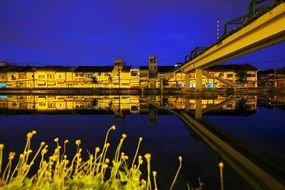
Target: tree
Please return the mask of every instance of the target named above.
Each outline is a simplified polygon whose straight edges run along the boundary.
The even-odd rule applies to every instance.
[[[243,84],[247,82],[247,72],[242,70],[238,70],[240,71],[236,71],[237,79],[238,77],[237,81],[239,84]]]
[[[91,78],[94,84],[97,84],[98,82],[98,80],[96,76],[92,76]]]
[[[169,83],[169,79],[163,79],[163,85],[168,85]]]
[[[239,111],[245,111],[249,110],[250,106],[246,104],[247,102],[247,100],[243,98],[243,99],[240,100],[236,105],[236,110]]]

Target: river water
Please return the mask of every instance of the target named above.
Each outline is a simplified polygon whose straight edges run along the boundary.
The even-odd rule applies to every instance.
[[[203,113],[199,119],[204,121],[225,132],[244,144],[252,151],[257,154],[273,165],[284,171],[285,149],[285,104],[284,97],[259,97],[255,96],[233,97],[212,96],[198,98],[200,103],[197,103],[197,98],[177,97],[168,96],[164,97],[147,97],[141,98],[137,96],[77,96],[7,95],[1,95],[0,100],[0,143],[5,144],[5,156],[10,151],[20,152],[24,147],[26,133],[32,130],[36,130],[37,134],[33,140],[33,148],[37,147],[41,141],[47,142],[52,149],[54,145],[53,139],[59,137],[62,143],[66,138],[71,142],[81,138],[84,151],[93,151],[95,146],[102,146],[106,132],[113,124],[118,128],[110,134],[111,152],[107,155],[111,158],[118,142],[123,133],[127,134],[127,139],[122,149],[131,159],[134,155],[139,137],[143,137],[140,154],[152,153],[152,170],[158,171],[158,183],[159,189],[169,189],[178,166],[178,156],[183,156],[183,165],[175,189],[187,189],[187,185],[197,188],[199,179],[204,184],[202,189],[220,189],[220,177],[218,162],[224,161],[224,183],[225,189],[253,189],[249,182],[245,179],[225,161],[221,155],[215,151],[198,135],[177,116],[160,110],[145,100],[150,100],[160,106],[165,106],[178,112],[186,109],[189,114],[195,115],[195,110],[199,104]],[[282,172],[277,174],[272,171],[272,176],[277,175],[278,180],[284,183],[285,179]],[[74,142],[69,144],[70,154],[75,147]]]

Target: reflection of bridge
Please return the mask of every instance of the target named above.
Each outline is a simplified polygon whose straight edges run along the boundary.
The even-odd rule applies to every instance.
[[[214,151],[232,168],[242,177],[248,182],[250,186],[254,189],[285,189],[284,181],[280,182],[285,173],[282,168],[278,168],[272,163],[267,160],[263,157],[258,154],[248,146],[229,134],[206,122],[200,119],[201,117],[198,118],[198,120],[194,118],[184,111],[177,112],[164,106],[160,106],[156,105],[157,108],[165,110],[179,117],[187,124],[189,128],[193,131]],[[202,110],[201,107],[197,109]],[[196,118],[197,116],[197,110],[196,112]]]
[[[186,85],[184,86],[190,87],[189,72],[195,70],[196,72],[196,88],[201,91],[202,87],[202,79],[203,69],[243,55],[277,43],[281,42],[285,40],[285,29],[284,25],[285,21],[285,3],[283,2],[268,12],[264,14],[255,20],[236,32],[216,44],[215,44],[205,51],[202,54],[187,62],[173,72],[185,72]]]
[[[180,116],[189,127],[205,142],[215,151],[218,152],[219,156],[238,173],[255,189],[285,189],[285,186],[270,173],[270,172],[274,171],[276,177],[284,176],[284,171],[278,168],[278,169],[273,166],[274,165],[257,154],[247,146],[236,139],[230,135],[225,133],[216,133],[209,130],[210,127],[194,119],[185,112],[182,112]]]

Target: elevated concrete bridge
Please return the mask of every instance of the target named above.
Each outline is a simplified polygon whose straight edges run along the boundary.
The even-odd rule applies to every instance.
[[[269,46],[280,42],[285,41],[285,1],[264,14],[241,29],[215,44],[193,59],[185,63],[172,73],[185,72],[186,86],[189,87],[189,72],[196,71],[196,90],[202,90],[202,78],[203,70],[209,67],[229,60],[240,56]]]

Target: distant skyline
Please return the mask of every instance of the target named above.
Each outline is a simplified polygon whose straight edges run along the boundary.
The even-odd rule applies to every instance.
[[[69,66],[86,65],[98,66],[103,65],[113,65],[113,60],[120,57],[123,50],[125,62],[133,67],[147,65],[148,56],[157,55],[159,65],[174,65],[178,62],[183,62],[185,57],[195,46],[208,46],[216,41],[216,20],[220,17],[222,31],[224,22],[246,14],[249,0],[201,0],[197,1],[181,0],[177,1],[165,0],[146,0],[142,1],[124,0],[119,1],[111,0],[100,1],[88,0],[44,0],[40,1],[34,0],[25,1],[21,0],[0,0],[0,61],[6,61],[23,65],[31,64],[40,65],[65,65]],[[285,44],[284,42],[227,62],[227,64],[248,63],[254,65],[262,70],[277,67],[285,67]]]

